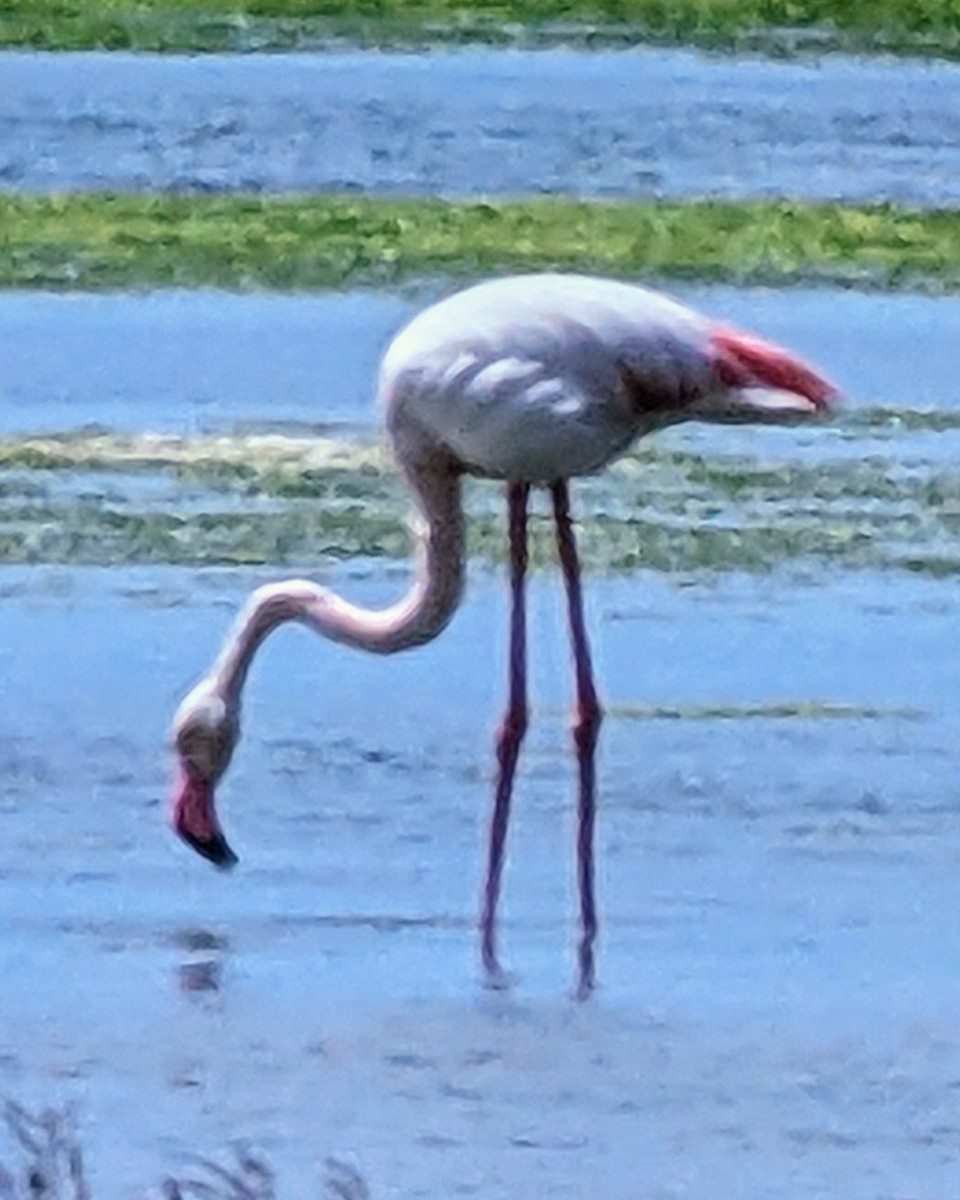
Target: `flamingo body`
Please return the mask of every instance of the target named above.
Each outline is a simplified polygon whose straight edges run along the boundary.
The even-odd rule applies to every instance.
[[[654,291],[609,280],[559,275],[532,275],[495,280],[467,289],[422,312],[397,336],[385,356],[380,375],[380,394],[387,410],[387,424],[400,456],[419,455],[430,446],[446,449],[472,474],[540,484],[597,471],[644,433],[682,418],[682,403],[717,390],[710,357],[709,321]]]
[[[579,990],[583,996],[593,987],[593,946],[597,925],[593,883],[594,757],[602,710],[593,678],[567,479],[598,470],[646,432],[684,420],[785,422],[817,416],[827,408],[835,389],[811,368],[786,350],[720,325],[652,290],[598,278],[543,274],[488,281],[443,300],[414,318],[389,347],[380,370],[379,393],[393,445],[419,510],[419,572],[407,596],[384,610],[364,610],[309,580],[291,580],[254,591],[211,670],[182,702],[173,724],[179,767],[173,810],[174,828],[189,844],[220,867],[236,861],[217,820],[213,788],[228,765],[239,735],[241,695],[253,657],[270,632],[286,621],[296,620],[326,638],[369,652],[390,654],[428,642],[443,630],[460,602],[465,578],[465,535],[461,480],[468,473],[507,481],[511,606],[508,704],[497,739],[498,768],[481,923],[483,963],[490,983],[503,983],[495,942],[496,916],[515,769],[527,724],[525,605],[527,507],[531,485],[545,485],[551,493],[560,563],[569,606],[576,689],[574,736],[578,766],[577,870],[581,907]]]

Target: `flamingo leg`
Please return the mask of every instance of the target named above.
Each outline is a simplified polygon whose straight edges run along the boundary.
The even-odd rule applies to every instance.
[[[526,663],[525,581],[527,566],[527,509],[530,487],[527,483],[513,483],[508,486],[509,550],[511,585],[511,619],[509,661],[509,695],[507,708],[497,736],[498,779],[489,834],[488,865],[481,922],[482,959],[488,983],[492,987],[506,987],[507,978],[499,963],[496,946],[496,913],[500,890],[513,784],[520,748],[528,723]]]
[[[594,837],[596,802],[595,777],[595,753],[603,712],[596,690],[584,616],[581,583],[581,572],[570,514],[567,482],[560,481],[551,485],[559,555],[568,600],[569,620],[576,678],[576,711],[573,733],[577,753],[579,780],[577,845],[577,871],[581,911],[581,938],[578,950],[578,996],[584,999],[594,988],[594,944],[598,927],[594,886]]]

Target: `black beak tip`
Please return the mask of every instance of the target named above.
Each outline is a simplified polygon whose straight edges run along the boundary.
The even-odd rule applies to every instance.
[[[239,861],[237,856],[230,847],[221,833],[209,838],[201,838],[185,833],[181,835],[186,843],[192,847],[197,853],[223,871],[229,870]]]

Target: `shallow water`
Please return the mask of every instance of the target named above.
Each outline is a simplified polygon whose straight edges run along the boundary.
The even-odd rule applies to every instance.
[[[283,631],[262,654],[245,707],[246,735],[222,795],[225,823],[243,860],[232,878],[219,875],[176,843],[166,827],[167,729],[175,703],[208,663],[248,588],[292,569],[4,567],[0,586],[0,1092],[36,1105],[76,1098],[95,1195],[124,1195],[239,1136],[255,1139],[278,1169],[282,1194],[317,1193],[318,1164],[330,1153],[354,1162],[379,1197],[611,1197],[742,1197],[942,1200],[956,1180],[960,865],[953,832],[959,706],[956,682],[957,577],[846,568],[856,555],[747,574],[685,566],[588,578],[588,600],[608,718],[601,740],[601,990],[588,1006],[573,1003],[572,778],[566,714],[571,690],[559,589],[551,573],[532,582],[533,725],[522,763],[504,904],[504,960],[518,978],[512,994],[491,997],[478,986],[474,926],[496,721],[503,694],[504,595],[499,574],[475,561],[464,609],[437,643],[386,663]],[[370,437],[369,376],[380,345],[423,297],[234,297],[211,294],[0,298],[8,437],[27,428],[175,431],[344,421]],[[683,293],[701,306],[785,340],[819,360],[854,396],[847,421],[815,430],[673,430],[647,465],[658,486],[645,500],[668,523],[711,524],[684,500],[668,447],[735,479],[744,460],[810,472],[809,496],[789,480],[754,486],[729,519],[744,538],[753,516],[834,527],[837,503],[877,519],[918,498],[906,481],[941,478],[956,452],[957,429],[936,430],[957,408],[950,368],[955,299],[700,288]],[[125,507],[222,513],[281,504],[277,494],[229,494],[147,470],[124,473],[11,468],[0,483],[63,492],[66,516],[93,495],[112,524]],[[387,560],[331,567],[311,545],[309,573],[367,603],[386,603],[404,586],[406,566]],[[619,485],[589,484],[577,511],[616,514],[645,482],[629,465]],[[821,484],[847,471],[869,470],[895,494],[819,497]],[[917,509],[941,539],[948,527],[952,492]],[[337,398],[317,385],[341,380]]]
[[[457,50],[422,54],[380,53],[214,56],[0,53],[0,187],[33,191],[78,188],[162,189],[327,190],[476,196],[558,192],[594,196],[782,196],[947,206],[960,202],[960,66],[831,56],[812,61],[775,62],[644,48],[625,52]]]
[[[28,1102],[78,1097],[96,1194],[120,1194],[240,1135],[256,1138],[276,1164],[288,1194],[316,1192],[316,1163],[331,1152],[357,1163],[376,1196],[637,1196],[685,1197],[947,1196],[956,1177],[957,992],[960,963],[955,797],[957,591],[953,583],[843,573],[812,587],[777,576],[674,583],[649,575],[591,580],[588,595],[608,718],[601,749],[601,992],[585,1007],[567,999],[572,973],[571,765],[565,714],[571,685],[557,582],[538,577],[532,592],[534,722],[522,765],[505,895],[504,958],[518,977],[513,994],[490,997],[477,987],[473,923],[492,756],[491,733],[502,697],[504,608],[499,579],[475,571],[464,608],[441,640],[391,662],[358,656],[287,630],[269,644],[251,682],[244,740],[223,795],[223,814],[243,862],[225,878],[178,846],[164,827],[165,731],[173,704],[209,660],[238,601],[264,572],[6,569],[0,671],[8,697],[0,728],[0,921],[0,1089]],[[402,573],[361,565],[322,574],[363,602],[381,603],[402,587]],[[750,716],[758,707],[813,702],[843,707],[832,719]],[[651,703],[685,712],[669,720],[631,715]],[[713,720],[709,706],[744,714]]]
[[[95,423],[117,430],[148,430],[193,434],[207,430],[339,422],[369,427],[378,420],[372,398],[376,362],[395,332],[440,289],[423,287],[415,296],[369,292],[300,296],[187,292],[100,295],[0,292],[0,359],[3,363],[4,404],[0,408],[0,433],[66,431]],[[869,294],[825,288],[774,289],[671,285],[667,290],[707,312],[787,344],[817,363],[846,393],[852,408],[873,405],[898,409],[960,409],[960,389],[954,368],[956,328],[960,327],[960,299],[909,294]]]
[[[464,608],[441,640],[390,662],[350,654],[289,629],[272,640],[250,682],[244,741],[223,792],[223,815],[243,862],[226,878],[189,854],[166,829],[167,729],[175,703],[208,663],[248,588],[287,569],[3,567],[0,591],[0,1092],[36,1106],[76,1098],[95,1196],[132,1195],[195,1152],[212,1153],[239,1136],[257,1140],[279,1171],[281,1195],[318,1195],[318,1165],[328,1153],[353,1161],[381,1197],[731,1200],[942,1200],[956,1189],[960,943],[956,797],[958,589],[949,561],[941,578],[852,566],[855,555],[746,576],[730,570],[591,571],[587,594],[608,718],[600,747],[601,990],[589,1005],[574,1004],[568,655],[556,579],[541,573],[532,582],[533,722],[521,769],[504,900],[504,960],[518,978],[510,995],[489,996],[477,984],[474,920],[504,667],[502,580],[477,560]],[[828,60],[814,64],[735,63],[683,54],[469,54],[213,59],[1,55],[0,172],[3,186],[342,187],[449,191],[569,190],[623,195],[768,192],[955,203],[958,68]],[[0,296],[3,435],[100,425],[113,432],[315,428],[344,422],[369,437],[373,361],[420,296]],[[807,352],[851,394],[849,418],[814,431],[673,430],[665,444],[736,477],[739,456],[809,472],[772,485],[766,520],[803,519],[835,529],[839,504],[883,519],[915,505],[923,537],[953,552],[955,489],[920,498],[907,481],[943,483],[957,458],[956,299],[700,288],[676,290],[697,304]],[[65,497],[55,517],[169,509],[227,514],[291,501],[212,490],[164,472],[17,468],[0,476],[0,496]],[[370,604],[396,596],[406,568],[386,560],[331,567],[311,546],[310,573]],[[689,528],[727,517],[719,484],[710,516],[679,502],[675,477],[646,500]],[[839,464],[887,481],[895,495],[818,494]]]

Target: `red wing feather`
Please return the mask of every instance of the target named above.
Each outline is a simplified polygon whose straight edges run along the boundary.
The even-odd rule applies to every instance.
[[[722,382],[732,387],[765,386],[803,396],[822,409],[830,399],[836,395],[836,388],[804,362],[779,347],[755,337],[727,329],[718,329],[711,334],[711,341],[715,351],[716,370]]]

